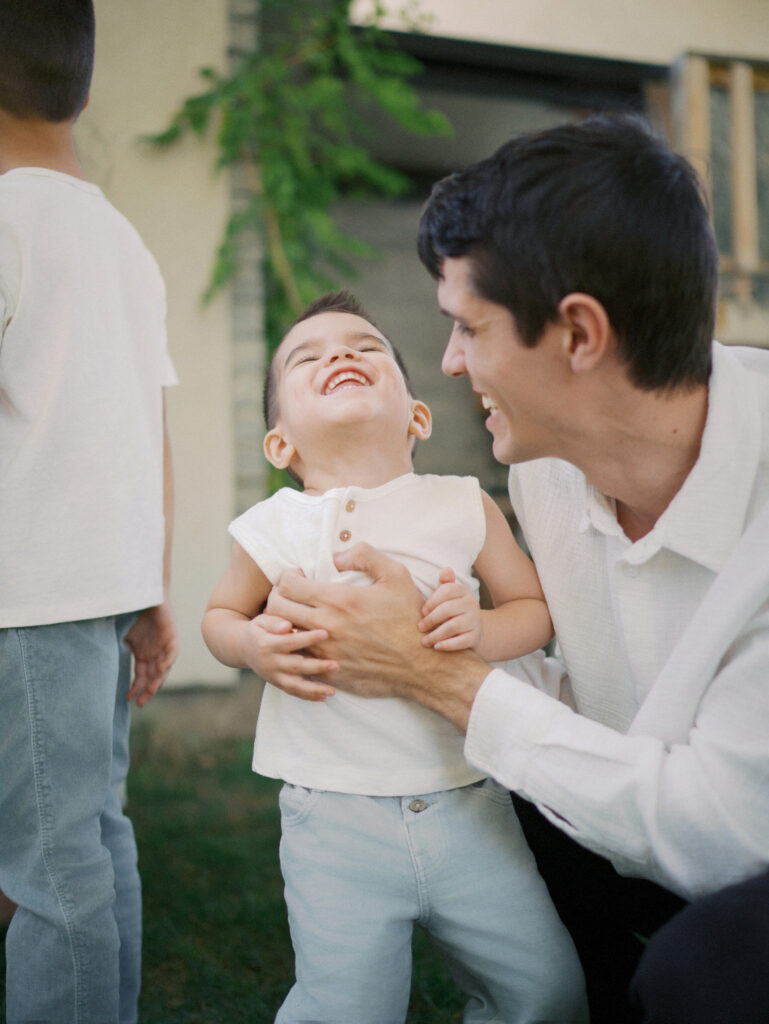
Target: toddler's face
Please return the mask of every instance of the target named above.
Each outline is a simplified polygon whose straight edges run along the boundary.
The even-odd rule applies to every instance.
[[[392,426],[402,423],[405,443],[412,401],[389,341],[365,319],[350,313],[329,312],[319,314],[295,325],[283,340],[274,358],[280,427],[297,438],[308,430],[322,429],[325,424],[351,424],[376,416],[392,422]]]

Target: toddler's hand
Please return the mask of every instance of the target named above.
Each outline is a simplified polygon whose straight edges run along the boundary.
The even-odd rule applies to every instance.
[[[334,687],[310,677],[324,676],[338,668],[335,662],[315,658],[306,652],[307,648],[326,639],[328,634],[323,630],[294,630],[288,621],[268,614],[260,614],[248,623],[248,645],[250,666],[261,678],[289,694],[306,700],[321,701],[335,694]]]
[[[455,575],[451,569],[442,569],[439,576],[439,585],[422,608],[422,618],[418,625],[424,634],[422,645],[445,651],[454,651],[475,648],[481,641],[481,611],[479,603],[473,594],[463,585],[456,582]]]

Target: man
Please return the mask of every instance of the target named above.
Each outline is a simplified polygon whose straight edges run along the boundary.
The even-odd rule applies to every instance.
[[[635,992],[647,1021],[766,1021],[769,1015],[765,962],[769,947],[769,559],[769,353],[725,348],[712,342],[719,258],[693,169],[633,118],[594,119],[511,141],[490,158],[436,185],[420,222],[419,255],[438,281],[438,303],[454,324],[442,367],[451,376],[466,375],[486,405],[495,458],[511,465],[510,494],[550,603],[561,659],[528,661],[503,674],[466,652],[443,656],[419,643],[420,604],[400,569],[369,548],[341,552],[336,565],[368,571],[375,584],[354,593],[286,575],[268,603],[273,628],[325,628],[329,639],[312,652],[333,662],[333,685],[367,695],[400,694],[435,710],[466,733],[466,757],[508,786],[556,905],[574,935],[585,966],[593,1023],[635,1020],[625,992],[647,937],[673,918],[649,945]],[[740,935],[739,945],[717,946],[726,920]],[[299,671],[293,692],[307,696],[316,685]]]

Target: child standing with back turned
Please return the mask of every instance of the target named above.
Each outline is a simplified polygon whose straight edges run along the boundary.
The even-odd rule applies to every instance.
[[[6,1017],[8,1024],[37,1021],[58,1024],[136,1024],[141,972],[142,911],[134,832],[121,804],[121,786],[128,770],[129,699],[143,705],[160,687],[177,651],[176,632],[168,599],[171,520],[171,450],[164,427],[164,387],[175,381],[166,346],[164,285],[157,265],[135,230],[84,175],[73,146],[72,127],[88,99],[94,48],[93,0],[1,0],[0,5],[0,888],[17,907],[5,939],[7,968]]]
[[[399,1024],[405,1019],[410,989],[412,924],[420,923],[447,957],[457,983],[469,997],[465,1020],[511,1024],[586,1021],[582,973],[571,941],[553,909],[512,810],[509,793],[464,761],[461,736],[436,714],[397,698],[364,700],[305,683],[307,701],[279,689],[301,692],[306,673],[297,674],[303,649],[320,639],[311,632],[270,633],[258,619],[271,588],[286,568],[298,568],[313,578],[366,585],[368,577],[335,569],[334,553],[362,539],[404,562],[424,597],[423,642],[448,650],[472,646],[490,661],[522,656],[549,641],[553,629],[534,568],[516,544],[500,511],[472,478],[420,475],[413,473],[412,445],[430,436],[430,410],[411,395],[399,355],[350,295],[340,293],[316,300],[290,329],[273,357],[265,389],[266,457],[301,480],[303,491],[286,488],[246,512],[229,526],[235,541],[230,566],[210,597],[203,622],[204,639],[216,657],[229,665],[248,667],[267,679],[258,721],[253,766],[260,774],[283,779],[281,860],[296,966],[296,981],[276,1017],[278,1024]],[[472,567],[487,586],[495,607],[481,612]]]

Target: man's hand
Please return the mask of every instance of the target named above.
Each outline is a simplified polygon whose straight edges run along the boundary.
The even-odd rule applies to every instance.
[[[407,673],[411,649],[420,647],[420,636],[416,624],[421,616],[422,598],[405,567],[383,555],[367,544],[359,544],[335,558],[339,570],[354,569],[373,577],[373,587],[358,587],[340,583],[318,583],[295,571],[286,571],[268,599],[266,613],[288,620],[301,629],[326,631],[329,639],[312,647],[311,654],[337,662],[339,668],[333,675],[334,684],[365,696],[399,695],[399,687]]]
[[[335,687],[366,697],[399,696],[413,699],[440,713],[464,730],[475,693],[490,667],[470,652],[443,653],[424,647],[418,626],[424,601],[405,567],[366,544],[359,544],[334,558],[339,570],[356,570],[368,574],[374,582],[367,588],[335,583],[318,583],[292,571],[285,573],[270,595],[266,612],[305,630],[324,629],[329,639],[309,649],[313,656],[338,663],[339,669],[328,677]]]
[[[142,707],[160,688],[178,654],[177,632],[170,606],[167,602],[140,612],[124,640],[134,655],[134,677],[127,695],[129,701],[136,697],[137,706]]]

